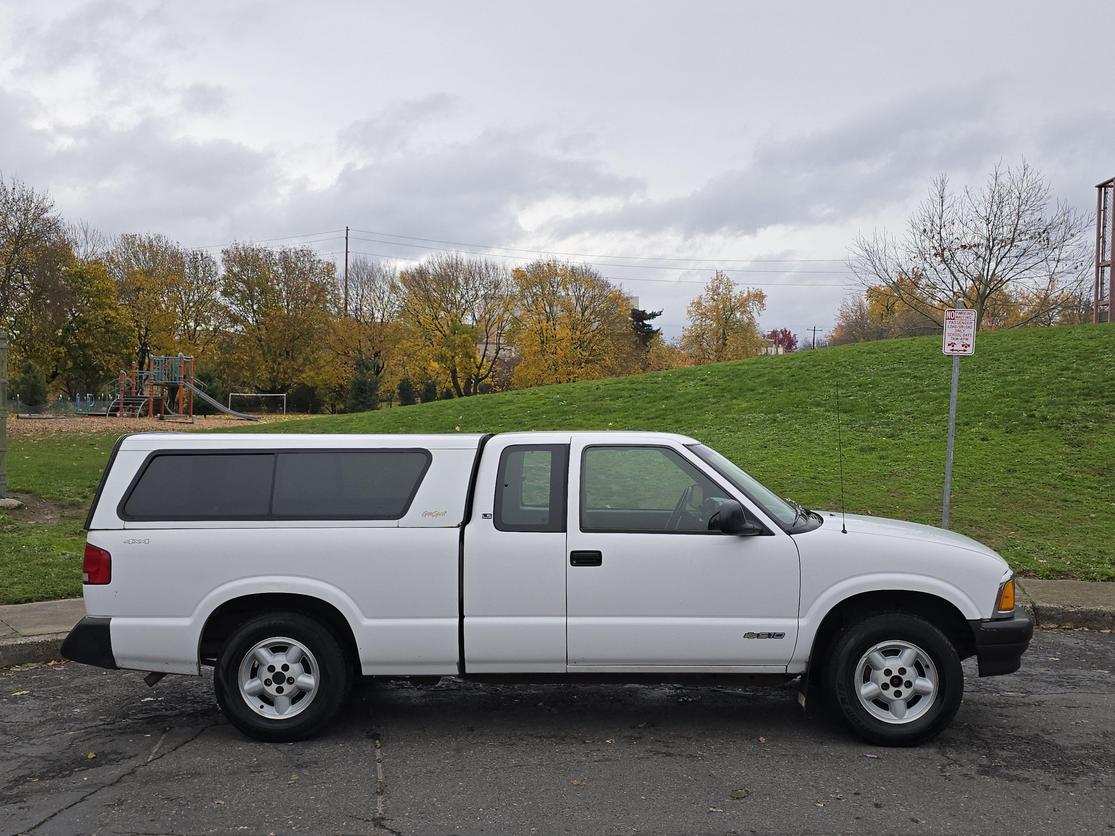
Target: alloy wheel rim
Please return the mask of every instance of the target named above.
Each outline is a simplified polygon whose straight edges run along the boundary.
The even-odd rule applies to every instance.
[[[888,640],[872,646],[861,657],[854,670],[853,685],[861,706],[873,717],[887,723],[899,725],[913,722],[926,714],[935,702],[940,687],[940,677],[931,657],[921,647],[903,640]]]
[[[256,643],[243,657],[238,670],[238,685],[241,696],[252,711],[258,715],[273,720],[288,720],[304,711],[313,701],[320,687],[320,670],[313,654],[304,644],[288,637],[271,637]]]

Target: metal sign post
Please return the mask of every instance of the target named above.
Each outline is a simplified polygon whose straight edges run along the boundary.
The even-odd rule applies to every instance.
[[[943,499],[941,528],[949,529],[950,501],[954,452],[960,357],[973,355],[976,329],[976,311],[963,308],[948,308],[945,313],[942,347],[943,354],[952,357],[952,368]]]

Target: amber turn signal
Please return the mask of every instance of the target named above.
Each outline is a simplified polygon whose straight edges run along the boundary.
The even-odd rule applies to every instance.
[[[1013,578],[1003,583],[1000,588],[997,602],[996,611],[1000,613],[1004,613],[1013,612],[1015,607],[1015,584]]]

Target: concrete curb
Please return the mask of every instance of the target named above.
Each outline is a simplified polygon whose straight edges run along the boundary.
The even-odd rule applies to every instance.
[[[13,638],[7,638],[0,642],[0,668],[38,662],[44,662],[61,658],[60,648],[67,634],[62,632],[37,636]]]
[[[1035,579],[1020,578],[1018,585],[1022,589],[1018,607],[1028,613],[1037,627],[1044,629],[1066,628],[1099,631],[1115,631],[1115,600],[1109,592],[1115,592],[1115,584],[1085,584],[1087,591],[1083,594],[1078,591],[1073,595],[1072,586],[1081,582],[1067,581],[1043,581]],[[1069,585],[1067,591],[1061,584]]]
[[[1026,602],[1026,606],[1031,609],[1036,626],[1043,629],[1067,628],[1100,631],[1115,631],[1115,613],[1107,609],[1083,607],[1075,607],[1033,602]]]

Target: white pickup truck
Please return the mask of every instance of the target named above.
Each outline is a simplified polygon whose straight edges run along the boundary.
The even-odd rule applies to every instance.
[[[311,736],[335,716],[356,676],[651,680],[737,674],[802,677],[803,692],[833,703],[856,734],[875,743],[909,745],[928,739],[950,723],[963,697],[962,658],[976,655],[980,676],[1015,672],[1032,635],[1032,623],[1015,611],[1012,572],[995,552],[964,536],[922,525],[861,516],[821,514],[780,498],[729,460],[693,439],[673,434],[629,432],[533,432],[484,435],[135,434],[117,443],[89,513],[83,571],[86,615],[62,646],[67,659],[104,667],[192,675],[213,664],[216,698],[232,724],[258,739],[285,741]]]

